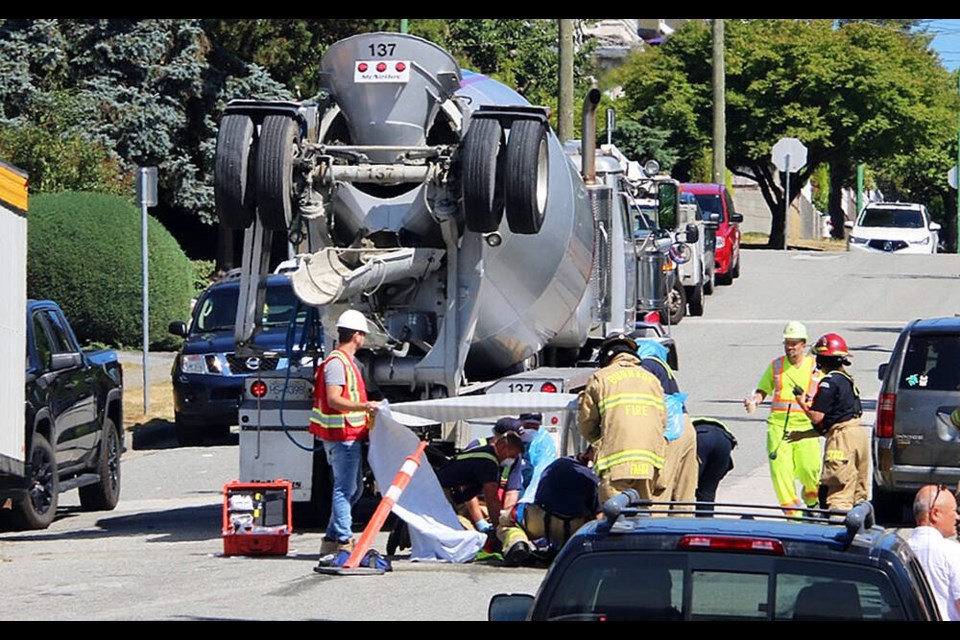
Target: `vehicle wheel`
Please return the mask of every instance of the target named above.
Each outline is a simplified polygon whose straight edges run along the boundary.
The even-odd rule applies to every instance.
[[[733,280],[732,273],[732,265],[730,269],[724,274],[716,274],[716,284],[721,285],[731,285]]]
[[[271,115],[264,118],[256,155],[256,188],[257,206],[261,223],[268,230],[286,232],[294,214],[295,201],[294,184],[294,162],[300,155],[299,127],[294,119],[280,115]]]
[[[254,193],[250,163],[255,127],[252,119],[244,115],[233,114],[222,117],[217,139],[214,174],[214,185],[215,207],[220,220],[225,227],[233,229],[244,229],[252,224],[255,212]]]
[[[471,231],[478,233],[489,233],[497,230],[502,219],[504,208],[504,191],[501,168],[505,154],[503,130],[498,120],[486,119],[474,119],[464,141],[463,153],[462,186],[463,210],[466,227]]]
[[[731,270],[731,274],[733,279],[739,278],[740,274],[740,266],[739,257],[738,255],[736,261]]]
[[[508,139],[504,177],[506,199],[510,203],[506,208],[507,221],[511,232],[519,234],[535,234],[540,231],[545,215],[548,193],[548,158],[547,129],[541,122],[530,120],[517,120],[512,125]]]
[[[685,315],[686,297],[683,285],[676,281],[674,287],[667,293],[667,312],[670,324],[674,325],[679,323]]]
[[[54,520],[59,500],[59,484],[55,452],[48,440],[39,433],[35,433],[28,459],[31,466],[28,489],[25,495],[17,501],[10,513],[9,523],[14,529],[25,530],[47,529]]]
[[[202,434],[198,427],[185,424],[180,418],[179,414],[175,414],[175,432],[177,440],[180,446],[196,446],[202,443],[203,439]]]
[[[688,296],[688,301],[689,311],[691,316],[702,316],[704,312],[704,304],[705,300],[704,295],[704,287],[702,282],[697,285],[690,288],[690,293]]]
[[[325,454],[322,447],[313,453],[312,491],[310,502],[293,502],[293,514],[294,526],[301,528],[325,528],[329,521],[332,508],[332,471],[326,459]]]
[[[78,489],[81,508],[86,511],[109,511],[115,508],[119,500],[121,484],[121,468],[120,461],[122,453],[119,434],[115,425],[111,419],[106,418],[103,427],[103,434],[97,468],[100,481],[96,484],[83,486]]]
[[[715,288],[715,264],[712,264],[708,269],[707,279],[704,284],[704,293],[707,295],[713,295]]]
[[[871,501],[873,505],[875,514],[875,518],[878,524],[888,527],[896,527],[901,525],[905,521],[904,508],[904,501],[898,492],[890,492],[880,488],[874,481],[872,489],[872,496]]]

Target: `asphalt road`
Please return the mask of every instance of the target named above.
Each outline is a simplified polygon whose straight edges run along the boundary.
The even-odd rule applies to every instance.
[[[63,495],[59,517],[47,531],[0,533],[0,584],[5,586],[0,606],[0,620],[66,621],[97,620],[255,620],[424,621],[485,620],[488,597],[500,591],[534,592],[542,579],[543,568],[508,568],[479,562],[462,565],[410,562],[403,552],[394,562],[392,572],[382,575],[327,576],[314,573],[322,532],[295,529],[284,557],[224,557],[221,530],[223,486],[238,476],[237,435],[198,447],[178,447],[169,425],[133,434],[122,460],[123,488],[120,503],[113,512],[83,513],[74,492]],[[865,426],[870,427],[879,385],[875,370],[888,357],[901,326],[915,316],[950,315],[960,308],[960,261],[957,256],[862,256],[834,253],[751,251],[743,253],[742,277],[707,298],[704,317],[688,317],[670,330],[678,342],[680,379],[692,414],[719,417],[732,427],[741,445],[734,452],[736,467],[720,486],[719,500],[742,503],[774,503],[764,447],[765,409],[747,416],[740,401],[755,384],[767,362],[781,352],[780,332],[789,319],[805,321],[813,337],[825,331],[841,332],[854,352],[852,370],[866,400]],[[378,534],[374,547],[384,552],[386,533]]]

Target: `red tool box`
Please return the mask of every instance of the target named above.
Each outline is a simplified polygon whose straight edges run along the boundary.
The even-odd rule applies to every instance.
[[[240,555],[287,555],[289,538],[292,531],[292,482],[280,479],[273,482],[242,483],[235,481],[225,485],[222,530],[225,556]]]

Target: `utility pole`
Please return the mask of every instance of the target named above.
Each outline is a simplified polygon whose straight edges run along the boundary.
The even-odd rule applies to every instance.
[[[563,143],[573,138],[573,19],[558,19],[559,39],[559,74],[558,83],[559,87],[558,104],[558,139]]]
[[[719,184],[726,184],[725,149],[725,75],[723,19],[712,19],[712,55],[713,115],[713,182]]]

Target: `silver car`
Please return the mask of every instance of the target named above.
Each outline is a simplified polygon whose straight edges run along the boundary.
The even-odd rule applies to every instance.
[[[960,316],[913,320],[903,328],[889,361],[879,366],[878,374],[882,381],[877,404],[876,421],[872,441],[874,474],[873,481],[873,501],[880,521],[912,521],[909,508],[916,490],[927,483],[943,483],[955,491],[960,480],[960,430],[951,423],[951,412],[960,405]]]

